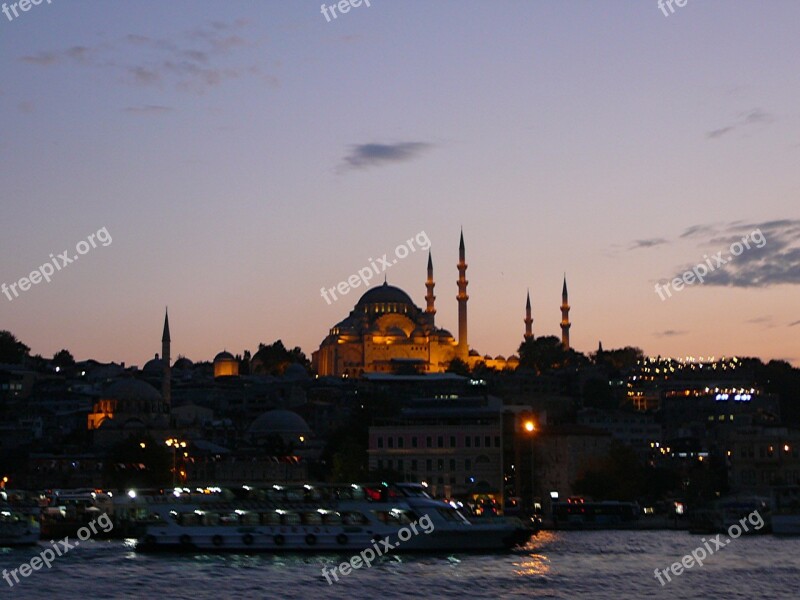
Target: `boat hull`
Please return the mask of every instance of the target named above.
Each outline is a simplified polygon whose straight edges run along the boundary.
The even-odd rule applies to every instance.
[[[800,536],[800,514],[783,515],[777,514],[772,514],[772,534],[780,536]]]
[[[182,528],[176,531],[152,526],[138,541],[136,549],[141,552],[315,552],[357,552],[372,546],[394,552],[482,552],[503,551],[527,543],[533,533],[529,530],[511,525],[472,525],[460,529],[436,530],[426,535],[405,535],[400,540],[397,530],[376,531],[368,529],[357,528],[283,527],[229,528],[225,531],[204,528]]]

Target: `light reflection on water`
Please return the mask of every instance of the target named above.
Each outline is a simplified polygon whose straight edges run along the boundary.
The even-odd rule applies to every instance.
[[[15,587],[16,597],[29,599],[78,598],[168,597],[172,599],[239,598],[403,598],[542,598],[610,600],[649,598],[796,598],[800,579],[800,539],[778,539],[771,536],[742,537],[714,554],[702,568],[691,569],[662,588],[654,576],[654,568],[667,568],[699,545],[702,537],[674,531],[598,532],[541,532],[524,551],[501,554],[400,555],[383,557],[369,569],[356,570],[329,587],[320,571],[349,559],[349,555],[211,555],[184,556],[136,554],[126,542],[91,542],[58,559],[50,570],[34,572]],[[33,548],[0,550],[0,570],[17,568],[37,553]]]

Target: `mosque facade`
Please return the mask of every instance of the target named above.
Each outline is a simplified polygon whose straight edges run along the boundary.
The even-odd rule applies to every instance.
[[[332,327],[317,351],[312,352],[312,365],[318,376],[337,376],[358,377],[364,373],[399,372],[439,373],[446,371],[453,359],[459,359],[471,367],[483,361],[487,367],[498,369],[517,368],[519,357],[483,356],[469,347],[467,309],[468,302],[464,237],[462,232],[459,244],[457,292],[458,312],[458,338],[435,324],[435,301],[432,257],[429,252],[427,271],[425,309],[418,307],[406,292],[387,283],[365,292],[347,317]],[[562,345],[569,347],[569,310],[565,277],[562,298]],[[533,339],[530,300],[528,295],[525,321],[525,339]]]

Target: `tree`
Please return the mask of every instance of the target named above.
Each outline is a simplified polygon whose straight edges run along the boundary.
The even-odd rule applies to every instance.
[[[559,339],[554,336],[545,336],[528,340],[522,342],[519,348],[520,366],[532,369],[539,374],[547,371],[559,369],[571,366],[576,367],[588,364],[588,360],[583,354],[571,349],[565,349]]]
[[[446,372],[464,376],[469,376],[470,370],[468,364],[459,358],[453,358],[450,362],[446,370]]]
[[[57,367],[60,367],[61,370],[70,369],[75,366],[75,361],[73,357],[69,351],[65,349],[62,349],[55,354],[52,360],[52,364]]]
[[[4,330],[0,332],[0,363],[13,364],[21,364],[29,354],[30,348],[21,342],[17,340],[15,336],[8,331]]]
[[[253,357],[252,362],[254,374],[268,374],[276,376],[282,375],[290,364],[299,364],[304,367],[309,372],[312,364],[298,346],[289,351],[280,339],[270,345],[259,344],[259,349]]]
[[[583,406],[586,408],[611,409],[618,408],[618,401],[614,398],[611,387],[606,379],[600,379],[594,378],[586,381],[583,390]]]
[[[626,346],[624,348],[598,351],[589,355],[591,359],[597,366],[605,366],[613,370],[619,371],[625,369],[635,367],[639,361],[643,360],[644,354],[642,350],[638,347]]]

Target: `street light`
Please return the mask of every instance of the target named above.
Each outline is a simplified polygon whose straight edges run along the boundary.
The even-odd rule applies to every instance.
[[[177,472],[177,453],[179,448],[187,448],[187,442],[176,438],[170,438],[164,441],[167,446],[173,448],[173,466],[172,470],[173,476],[173,488],[176,484]],[[181,473],[183,478],[184,472]]]
[[[529,418],[522,423],[524,431],[528,434],[530,457],[530,481],[529,479],[530,495],[529,506],[530,510],[534,510],[535,498],[535,494],[534,481],[535,477],[534,472],[534,451],[533,443],[534,435],[536,431],[536,427],[535,422]]]

